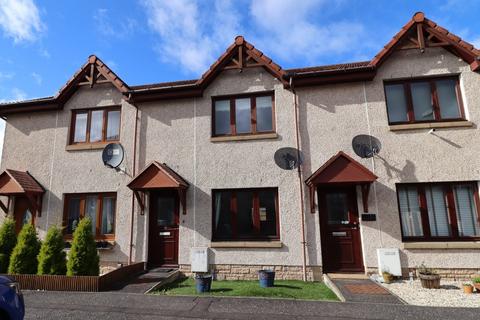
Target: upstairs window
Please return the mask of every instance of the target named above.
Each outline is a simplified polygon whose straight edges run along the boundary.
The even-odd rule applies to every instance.
[[[114,240],[115,226],[116,200],[116,193],[89,193],[87,194],[65,194],[64,228],[64,231],[67,238],[70,238],[78,225],[81,218],[89,217],[92,223],[92,232],[97,239],[110,240]]]
[[[260,189],[237,189],[213,190],[213,240],[272,240],[279,239],[278,190],[275,188],[264,188]]]
[[[403,237],[405,241],[412,240],[416,241],[423,240],[429,241],[440,240],[470,240],[480,238],[479,207],[478,193],[476,183],[468,182],[462,182],[458,183],[436,183],[414,184],[401,184],[397,185],[397,192],[399,208]]]
[[[394,124],[426,122],[465,120],[460,91],[458,77],[444,77],[446,78],[426,79],[410,80],[389,82],[385,83],[385,92],[388,116],[390,124]]]
[[[105,108],[79,110],[72,110],[72,120],[71,129],[70,144],[95,143],[102,143],[119,141],[120,135],[120,107],[111,107]]]
[[[212,132],[213,136],[223,136],[246,135],[265,133],[271,133],[275,131],[274,122],[274,97],[273,93],[259,93],[255,94],[243,95],[228,97],[216,97],[213,99],[212,122]]]

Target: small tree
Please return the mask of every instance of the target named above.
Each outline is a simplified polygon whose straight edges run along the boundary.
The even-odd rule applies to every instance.
[[[66,271],[66,255],[64,251],[64,242],[61,230],[57,226],[52,226],[48,231],[44,242],[42,243],[38,257],[38,275],[65,275]]]
[[[40,247],[40,243],[37,237],[36,231],[33,225],[27,222],[23,227],[18,237],[18,241],[12,252],[10,259],[8,271],[9,274],[36,274],[38,265],[37,258],[39,251]]]
[[[15,221],[11,218],[7,217],[5,219],[0,227],[0,273],[6,273],[8,269],[9,261],[12,251],[15,246],[17,241],[17,237],[15,231]]]
[[[67,267],[67,275],[70,276],[82,275],[89,276],[97,276],[99,273],[99,257],[97,251],[96,244],[92,232],[92,226],[89,218],[85,216],[79,223],[74,232],[71,248],[68,256]]]

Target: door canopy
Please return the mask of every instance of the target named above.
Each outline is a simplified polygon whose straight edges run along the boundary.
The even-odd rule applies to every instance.
[[[164,163],[160,163],[156,161],[153,161],[135,177],[133,179],[127,186],[133,191],[141,208],[142,215],[145,207],[144,195],[146,191],[158,189],[174,189],[178,190],[180,200],[183,210],[183,214],[186,214],[186,191],[189,187],[189,183],[173,170]]]
[[[310,205],[311,213],[315,213],[315,190],[319,185],[340,184],[360,185],[362,188],[362,196],[364,212],[368,212],[368,196],[370,184],[375,181],[378,177],[364,166],[343,152],[341,151],[326,162],[305,181],[309,188],[310,198]]]
[[[42,197],[45,191],[44,188],[27,172],[7,169],[2,173],[0,175],[0,195],[8,197],[8,204],[6,205],[0,200],[0,207],[7,215],[9,211],[10,201],[10,196],[17,196],[21,195],[26,197],[29,202],[29,206],[34,214],[41,217]]]

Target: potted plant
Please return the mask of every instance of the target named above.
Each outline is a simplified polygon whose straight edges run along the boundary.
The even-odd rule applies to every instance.
[[[441,278],[439,274],[434,270],[430,268],[428,268],[422,263],[421,265],[417,267],[417,272],[419,277],[421,281],[421,284],[423,288],[432,289],[439,289],[440,287],[440,280]]]
[[[480,294],[480,277],[476,277],[471,281],[473,281],[473,285],[475,288],[478,294],[479,292]]]
[[[258,271],[259,277],[259,281],[260,287],[265,288],[269,287],[273,287],[274,285],[275,272],[272,270],[260,270]]]
[[[383,271],[382,274],[384,281],[384,283],[389,284],[393,281],[394,276],[392,274],[387,271]]]
[[[207,273],[196,273],[195,275],[195,279],[196,289],[197,293],[201,293],[210,292],[211,289],[212,275]]]
[[[473,292],[473,287],[472,285],[468,283],[464,283],[463,286],[463,290],[465,294],[472,294]]]

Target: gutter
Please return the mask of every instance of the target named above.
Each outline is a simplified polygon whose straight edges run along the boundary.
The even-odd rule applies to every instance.
[[[130,230],[129,250],[128,263],[130,266],[133,262],[133,256],[132,258],[133,250],[133,234],[134,228],[135,206],[135,197],[134,192],[132,189],[131,207]],[[132,176],[135,177],[136,173],[136,159],[137,139],[138,111],[139,109],[137,105],[133,102],[131,98],[131,93],[128,96],[128,102],[134,106],[136,110],[135,117],[134,135],[133,150]]]
[[[300,210],[301,218],[302,256],[302,269],[303,273],[302,275],[303,281],[307,281],[306,260],[306,247],[307,245],[305,237],[305,221],[304,198],[304,189],[302,175],[302,171],[301,169],[302,165],[299,161],[299,165],[297,167],[298,179],[300,191]],[[298,112],[297,95],[293,85],[293,79],[294,78],[290,77],[289,82],[290,87],[293,94],[294,104],[294,112],[295,132],[297,155],[297,159],[301,159],[300,142],[299,134],[300,136],[299,127]]]

